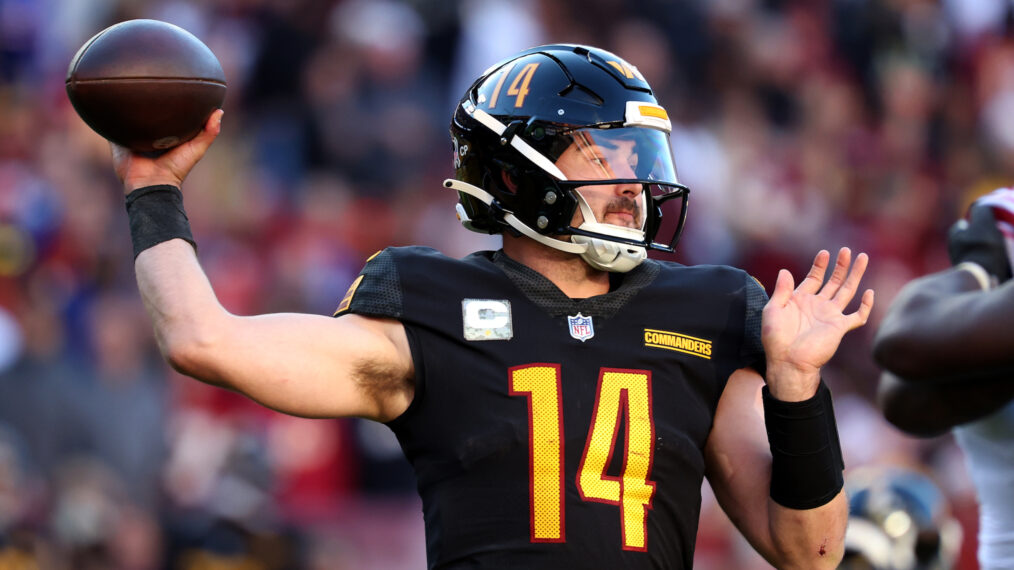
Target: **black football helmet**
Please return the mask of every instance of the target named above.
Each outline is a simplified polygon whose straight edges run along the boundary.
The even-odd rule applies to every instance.
[[[532,48],[489,68],[468,90],[456,108],[450,127],[454,151],[455,178],[445,181],[445,186],[459,191],[458,217],[467,229],[485,233],[511,232],[525,235],[554,248],[579,254],[596,269],[627,272],[645,259],[647,249],[672,252],[684,226],[689,189],[678,181],[669,139],[672,123],[637,69],[612,53],[592,47],[560,44]],[[633,208],[636,228],[600,222],[578,190],[582,187],[619,184],[641,186]],[[669,239],[663,243],[654,241],[662,224],[662,203],[677,197],[682,200],[678,216],[668,229]],[[565,150],[580,153],[586,167],[578,179],[569,179],[556,163]],[[572,222],[579,207],[584,221],[574,226]]]

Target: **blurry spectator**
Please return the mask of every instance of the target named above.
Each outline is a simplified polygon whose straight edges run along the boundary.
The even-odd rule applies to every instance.
[[[68,403],[63,421],[71,424],[80,446],[73,451],[94,456],[123,482],[125,499],[148,510],[157,507],[161,494],[161,480],[166,454],[167,391],[164,366],[152,357],[150,327],[135,294],[109,290],[91,303],[86,316],[86,336],[91,342],[89,357],[63,385]]]

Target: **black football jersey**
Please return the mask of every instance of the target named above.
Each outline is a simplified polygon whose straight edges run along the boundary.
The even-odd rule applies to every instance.
[[[423,504],[429,565],[433,568],[688,568],[692,566],[705,464],[703,452],[720,395],[731,372],[746,365],[761,369],[765,360],[760,339],[760,313],[768,297],[758,283],[743,271],[725,266],[689,266],[649,260],[622,276],[609,293],[586,299],[570,299],[542,275],[498,252],[479,252],[459,261],[424,247],[388,248],[370,259],[336,312],[396,318],[405,325],[416,371],[414,400],[404,414],[389,423],[416,473]]]

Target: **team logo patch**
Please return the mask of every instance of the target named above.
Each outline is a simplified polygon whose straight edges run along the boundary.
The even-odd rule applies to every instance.
[[[567,316],[570,334],[574,338],[583,342],[593,337],[594,333],[593,321],[591,316],[583,316],[580,312],[574,316]]]
[[[681,352],[707,359],[711,359],[712,349],[712,341],[673,332],[650,329],[644,329],[644,346],[659,348]]]
[[[463,332],[465,340],[475,341],[490,340],[508,340],[513,337],[510,304],[509,300],[479,299],[463,299],[462,303],[463,317]]]

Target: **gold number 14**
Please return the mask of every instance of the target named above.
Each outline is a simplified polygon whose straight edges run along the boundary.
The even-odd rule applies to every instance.
[[[623,550],[643,551],[647,549],[647,513],[652,504],[656,484],[649,479],[654,451],[654,426],[652,414],[650,372],[641,370],[623,370],[603,368],[600,372],[594,412],[576,480],[577,488],[583,500],[616,505],[620,510]],[[564,464],[562,403],[560,366],[553,364],[533,364],[511,368],[510,373],[511,395],[528,397],[530,478],[530,526],[532,542],[564,542],[564,495],[563,484]],[[607,472],[620,433],[621,419],[626,416],[623,469],[620,476],[610,476]]]

